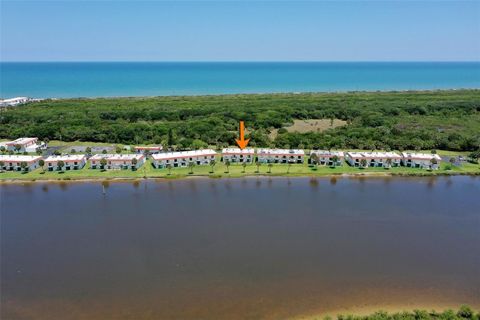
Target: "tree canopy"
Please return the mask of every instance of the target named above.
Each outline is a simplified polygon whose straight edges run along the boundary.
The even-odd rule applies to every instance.
[[[43,140],[86,141],[131,144],[160,144],[180,148],[202,148],[208,145],[220,147],[233,145],[238,133],[238,121],[245,120],[250,146],[301,148],[309,148],[410,149],[437,149],[474,151],[480,149],[480,90],[448,90],[446,91],[396,92],[309,93],[301,94],[269,94],[132,98],[63,99],[36,102],[17,108],[10,108],[0,113],[0,138],[12,139],[24,136],[36,136]],[[333,128],[320,132],[316,131],[301,133],[288,131],[283,129],[297,119],[341,119],[348,125]],[[275,138],[269,134],[278,128]]]

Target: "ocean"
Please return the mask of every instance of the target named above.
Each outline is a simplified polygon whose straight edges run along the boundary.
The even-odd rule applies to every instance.
[[[375,91],[480,88],[480,62],[313,62],[82,62],[70,63],[60,62],[48,63],[30,62],[26,63],[14,62],[1,62],[0,67],[0,97],[5,98],[24,96],[40,98],[95,97],[122,96],[202,95],[217,94],[295,92]]]

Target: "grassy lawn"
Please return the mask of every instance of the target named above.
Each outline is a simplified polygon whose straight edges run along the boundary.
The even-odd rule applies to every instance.
[[[196,176],[217,178],[226,177],[237,177],[267,175],[270,176],[321,176],[347,174],[368,174],[375,175],[392,174],[417,175],[452,174],[480,174],[480,165],[476,164],[465,163],[460,167],[454,167],[450,170],[446,170],[447,164],[442,162],[440,170],[432,171],[421,169],[401,167],[388,169],[380,168],[370,168],[362,169],[351,167],[346,164],[340,167],[332,168],[323,166],[311,167],[306,164],[274,164],[270,167],[265,164],[260,165],[258,173],[256,164],[249,164],[244,168],[238,164],[232,164],[228,168],[217,159],[217,163],[212,174],[210,166],[194,166],[192,175],[189,168],[171,168],[171,175],[167,169],[155,169],[149,159],[140,169],[135,171],[129,170],[111,170],[103,171],[90,169],[90,162],[81,170],[58,172],[45,172],[40,168],[28,173],[13,172],[7,171],[0,174],[0,180],[68,180],[91,179],[107,179],[124,178],[128,179],[141,178],[164,178],[175,179]]]
[[[89,147],[98,146],[114,146],[117,144],[99,142],[95,142],[75,141],[68,142],[56,140],[51,140],[48,142],[48,146],[57,147],[61,147],[82,146],[91,146]]]

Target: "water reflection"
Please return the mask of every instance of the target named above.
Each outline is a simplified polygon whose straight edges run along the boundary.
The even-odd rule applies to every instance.
[[[67,191],[68,187],[68,183],[66,182],[62,182],[64,181],[58,183],[59,187],[62,191]]]
[[[138,190],[138,189],[140,185],[140,181],[136,180],[135,179],[132,183],[133,188],[136,190]]]
[[[427,187],[428,189],[432,189],[434,187],[437,180],[437,178],[432,176],[432,177],[425,178],[427,179]]]
[[[314,177],[312,177],[311,179],[310,177],[309,183],[312,188],[313,189],[317,189],[319,185],[319,181],[318,178]]]
[[[449,188],[453,185],[453,179],[451,177],[447,177],[446,180],[446,187]]]
[[[331,177],[330,180],[330,184],[333,186],[337,184],[337,178],[335,177]]]

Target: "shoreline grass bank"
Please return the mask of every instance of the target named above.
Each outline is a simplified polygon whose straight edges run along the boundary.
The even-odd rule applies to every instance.
[[[347,312],[343,310],[321,313],[316,315],[295,317],[290,320],[331,320],[335,319],[340,320],[402,320],[406,319],[411,320],[434,320],[438,319],[445,320],[480,320],[480,310],[466,305],[458,307],[450,305],[432,305],[427,307],[423,307],[396,305],[381,307],[370,307],[366,306],[357,308]]]

